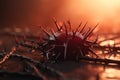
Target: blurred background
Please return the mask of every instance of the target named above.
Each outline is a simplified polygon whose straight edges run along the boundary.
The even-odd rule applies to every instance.
[[[98,23],[98,22],[100,23],[99,28],[100,32],[106,32],[110,31],[116,33],[120,31],[119,25],[120,27],[120,0],[58,0],[60,1],[56,0],[0,0],[0,25],[1,29],[6,28],[11,28],[11,29],[15,27],[17,28],[21,27],[27,29],[28,28],[35,31],[38,30],[38,26],[42,25],[46,27],[51,27],[53,26],[52,17],[54,16],[59,21],[63,21],[70,20],[73,25],[73,28],[78,25],[79,25],[80,21],[81,21],[85,22],[88,21],[89,26],[92,26]]]

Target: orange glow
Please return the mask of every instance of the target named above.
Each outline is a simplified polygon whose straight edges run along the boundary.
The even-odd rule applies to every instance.
[[[106,68],[104,72],[102,73],[101,78],[103,80],[109,79],[113,79],[118,80],[120,78],[119,75],[120,71],[116,69],[110,68]]]
[[[73,26],[78,26],[81,21],[83,21],[83,25],[86,21],[88,21],[88,25],[86,26],[92,26],[98,23],[99,21],[100,25],[99,24],[100,28],[97,28],[103,32],[109,32],[107,31],[114,32],[120,32],[120,27],[119,29],[120,23],[120,0],[58,0],[36,0],[32,2],[29,1],[28,3],[31,3],[27,6],[31,9],[25,14],[29,14],[26,16],[24,14],[23,19],[21,14],[21,17],[22,21],[17,25],[20,26],[18,25],[25,27],[23,26],[28,26],[34,28],[32,27],[35,27],[30,25],[40,26],[38,25],[49,26],[54,26],[50,23],[52,23],[52,19],[51,21],[52,16],[57,17],[55,18],[59,21],[63,21],[70,20],[72,24],[73,29],[75,27]],[[33,6],[31,7],[31,5],[35,5]],[[20,11],[20,10],[18,8],[18,11]],[[22,13],[23,12],[25,11],[21,11]],[[26,9],[24,10],[27,11]]]
[[[120,0],[90,0],[92,1],[86,0],[73,0],[75,1],[71,0],[71,2],[68,7],[70,8],[67,10],[75,11],[70,13],[73,14],[79,14],[77,15],[82,14],[83,16],[92,17],[93,17],[93,21],[101,21],[105,18],[108,17],[112,16],[110,17],[114,16],[115,12],[119,6]]]
[[[65,12],[68,18],[69,17],[73,19],[70,19],[74,21],[73,22],[78,24],[80,21],[81,16],[82,18],[82,20],[87,21],[89,21],[89,23],[94,24],[98,22],[102,23],[101,24],[102,31],[106,31],[106,29],[110,31],[116,32],[116,31],[120,30],[119,28],[120,24],[120,19],[119,15],[120,11],[120,0],[66,0],[66,4],[64,6],[63,10],[62,10],[64,15]]]
[[[105,41],[99,44],[102,46],[104,46],[108,45],[113,46],[114,44],[114,40],[109,40]]]

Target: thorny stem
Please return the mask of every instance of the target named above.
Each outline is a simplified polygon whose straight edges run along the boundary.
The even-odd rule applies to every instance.
[[[56,26],[58,31],[61,31],[60,27],[57,23],[57,21],[53,16],[53,18],[55,25]]]
[[[7,59],[9,59],[10,56],[16,51],[16,47],[14,47],[11,52],[4,56],[4,57],[0,62],[0,64],[4,63]]]
[[[88,22],[86,22],[83,27],[80,31],[80,33],[82,33],[86,26]]]
[[[120,61],[118,60],[105,59],[95,58],[84,57],[80,57],[79,60],[92,61],[94,63],[95,62],[107,64],[112,63],[119,65],[120,65]]]
[[[27,62],[28,65],[32,68],[33,68],[36,73],[38,77],[42,78],[43,80],[47,80],[45,76],[40,72],[36,66],[31,63]]]
[[[31,58],[17,54],[13,54],[9,56],[11,57],[9,58],[16,58],[14,57],[21,58],[23,60],[25,60],[31,62],[35,64],[39,64],[41,63],[37,61],[32,59],[33,58]],[[0,54],[0,56],[3,56],[5,54]]]
[[[120,61],[115,60],[105,59],[93,58],[84,58],[82,57],[83,60],[96,62],[100,62],[103,63],[101,62],[108,63],[115,63],[119,65],[120,65]],[[36,62],[29,58],[24,57],[19,55],[19,56],[15,54],[11,56],[17,57],[20,57],[29,61],[32,62],[36,63]],[[103,47],[105,46],[101,47],[99,48],[109,48],[107,47]],[[94,53],[92,54],[96,55],[96,57],[98,56]],[[119,49],[118,46],[117,49]],[[51,47],[50,51],[52,49]],[[50,50],[46,51],[49,52],[49,51]],[[37,63],[39,63],[38,61]],[[116,48],[116,47],[115,46],[115,48]],[[81,59],[81,58],[80,57],[80,59]]]
[[[60,73],[60,72],[50,67],[47,66],[43,64],[42,64],[39,62],[35,60],[32,59],[24,56],[18,55],[17,54],[14,54],[12,55],[14,57],[22,58],[23,60],[26,60],[29,63],[29,66],[33,67],[34,70],[36,71],[37,74],[38,74],[38,77],[42,77],[44,80],[47,80],[45,78],[44,75],[41,75],[42,73],[45,73],[45,72],[43,72],[43,71],[47,71],[51,73],[53,73],[60,77],[63,79],[64,78],[63,76],[62,73]],[[41,68],[41,69],[39,69],[34,64],[39,65],[39,68]],[[31,63],[34,63],[34,64]],[[40,71],[42,71],[40,72]],[[41,72],[42,72],[42,73]],[[41,76],[40,75],[41,75]]]
[[[33,68],[34,67],[34,69],[37,73],[38,74],[38,77],[43,78],[44,80],[46,80],[45,78],[43,78],[44,76],[43,76],[42,75],[40,76],[40,71],[42,71],[43,72],[43,71],[49,71],[50,73],[54,73],[60,77],[63,78],[62,73],[59,72],[59,71],[57,71],[50,67],[47,66],[45,65],[40,63],[40,62],[38,62],[38,61],[34,60],[32,58],[26,57],[25,56],[22,56],[17,54],[12,54],[10,57],[13,57],[14,58],[14,57],[21,58],[22,60],[25,60],[30,63]],[[35,67],[35,65],[39,65],[39,68],[41,68],[40,71],[38,71],[39,70],[37,67]],[[33,62],[35,65],[32,65]],[[1,55],[0,56],[3,56],[3,54]],[[29,65],[30,66],[30,65]],[[45,72],[44,72],[45,73]]]
[[[78,59],[83,60],[84,60],[96,62],[100,62],[111,63],[115,63],[119,65],[120,65],[120,61],[116,60],[106,59],[95,58],[91,58],[81,57]],[[24,60],[26,60],[32,62],[36,64],[40,64],[41,63],[28,57],[23,56],[16,54],[12,54],[11,57],[15,57],[22,58]],[[5,55],[3,54],[1,55],[0,56],[1,56]]]

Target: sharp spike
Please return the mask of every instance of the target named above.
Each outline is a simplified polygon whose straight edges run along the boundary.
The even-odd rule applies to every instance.
[[[49,38],[50,36],[50,35],[44,28],[43,29],[41,25],[40,28]]]
[[[94,42],[92,43],[96,44],[98,40],[98,34]]]
[[[80,31],[80,33],[82,33],[88,23],[88,20]]]
[[[50,30],[56,40],[56,38],[55,33],[53,29],[50,29]]]
[[[55,33],[53,29],[51,27],[50,31],[51,29],[51,33],[55,35]]]
[[[82,22],[80,22],[79,26],[76,28],[75,33],[76,34],[81,26],[82,24]]]
[[[111,52],[111,47],[109,42],[108,45],[109,52]]]
[[[69,30],[71,31],[72,29],[71,22],[68,20],[67,22],[69,26]]]
[[[57,23],[57,21],[53,16],[53,20],[55,24],[58,31],[61,31],[60,27]]]
[[[61,32],[63,28],[63,24],[59,25],[59,30],[57,30]]]
[[[73,39],[75,37],[76,33],[75,34],[74,30],[72,30],[73,35]]]
[[[64,22],[64,25],[66,36],[68,36],[68,32],[66,24]]]
[[[90,52],[98,58],[99,56],[94,52],[90,49],[89,50]]]
[[[60,28],[60,31],[62,31],[63,27],[62,25]]]
[[[85,36],[84,40],[87,39],[88,35],[89,37],[93,31],[99,24],[99,23],[96,25],[95,26],[91,31],[90,29],[89,33]]]
[[[86,37],[89,32],[90,32],[91,28],[89,27],[87,31],[85,32],[84,36]]]

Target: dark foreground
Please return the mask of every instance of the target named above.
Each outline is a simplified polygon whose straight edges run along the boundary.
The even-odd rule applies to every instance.
[[[119,77],[120,71],[120,67],[117,65],[109,64],[109,65],[93,63],[89,63],[84,61],[74,62],[76,61],[71,61],[61,62],[52,64],[46,64],[44,65],[49,67],[47,68],[49,69],[41,68],[40,64],[39,66],[37,66],[39,71],[37,71],[35,67],[31,64],[27,63],[27,62],[21,59],[15,58],[16,57],[8,59],[5,63],[4,63],[0,65],[0,80],[120,80],[120,75]],[[13,36],[4,35],[0,35],[0,47],[1,55],[5,48],[8,53],[14,45],[15,45]],[[27,53],[23,51],[23,52],[17,54],[22,55],[29,57],[38,61],[40,60],[40,55],[37,53]],[[2,60],[2,57],[1,58]],[[31,68],[30,66],[31,65]],[[34,69],[36,70],[33,70]]]

